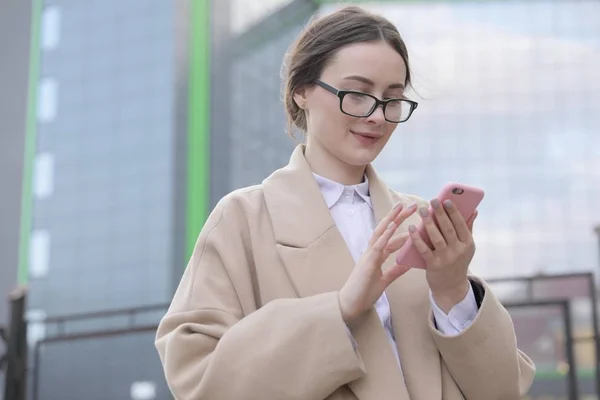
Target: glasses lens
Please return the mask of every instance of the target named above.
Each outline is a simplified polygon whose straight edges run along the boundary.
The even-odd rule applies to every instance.
[[[410,103],[406,101],[400,100],[395,100],[388,103],[385,110],[385,116],[387,120],[397,122],[404,122],[409,118],[412,108]]]
[[[346,94],[343,98],[341,107],[344,112],[351,115],[359,117],[367,116],[371,112],[374,107],[376,102],[375,99],[367,95],[359,93],[351,93]]]

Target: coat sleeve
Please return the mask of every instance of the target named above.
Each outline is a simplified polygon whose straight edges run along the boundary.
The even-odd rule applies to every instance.
[[[451,337],[442,335],[431,323],[430,328],[436,344],[444,362],[450,374],[462,392],[466,400],[513,400],[521,399],[530,388],[535,374],[535,367],[532,361],[517,348],[516,338],[512,321],[508,313],[483,281],[477,280],[486,290],[478,313],[471,326],[457,336]]]
[[[252,291],[250,275],[246,272],[252,249],[247,243],[249,229],[244,228],[245,217],[241,208],[226,199],[216,207],[202,230],[191,258],[168,311],[159,324],[155,342],[169,387],[175,398],[180,400],[223,399],[304,399],[322,400],[339,387],[365,374],[364,365],[352,345],[340,312],[337,293],[327,293],[305,298],[277,299],[249,313],[239,300]],[[240,285],[238,276],[248,276],[247,282]],[[231,277],[236,274],[235,284]]]

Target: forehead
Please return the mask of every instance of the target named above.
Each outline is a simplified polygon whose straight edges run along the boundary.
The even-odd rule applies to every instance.
[[[355,75],[363,76],[373,81],[377,86],[381,85],[386,87],[391,84],[400,83],[404,84],[406,79],[406,66],[404,60],[396,50],[385,41],[378,41],[376,42],[365,42],[357,43],[345,46],[338,50],[324,69],[322,75],[323,79],[334,79],[339,81],[346,76]]]

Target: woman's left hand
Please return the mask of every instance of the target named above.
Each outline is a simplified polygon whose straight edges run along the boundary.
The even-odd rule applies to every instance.
[[[477,214],[476,210],[466,222],[454,204],[449,199],[442,205],[437,199],[430,202],[440,229],[435,224],[434,219],[426,207],[419,209],[425,227],[433,246],[431,249],[422,239],[414,225],[409,226],[409,231],[414,245],[426,262],[426,278],[436,304],[447,314],[454,306],[464,299],[469,289],[469,282],[467,276],[469,265],[475,253],[475,246],[472,235],[472,227]]]

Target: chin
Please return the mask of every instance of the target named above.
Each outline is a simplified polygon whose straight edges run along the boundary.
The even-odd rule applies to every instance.
[[[344,160],[347,164],[358,167],[365,167],[376,159],[380,152],[379,150],[363,149],[353,149],[345,153]]]

